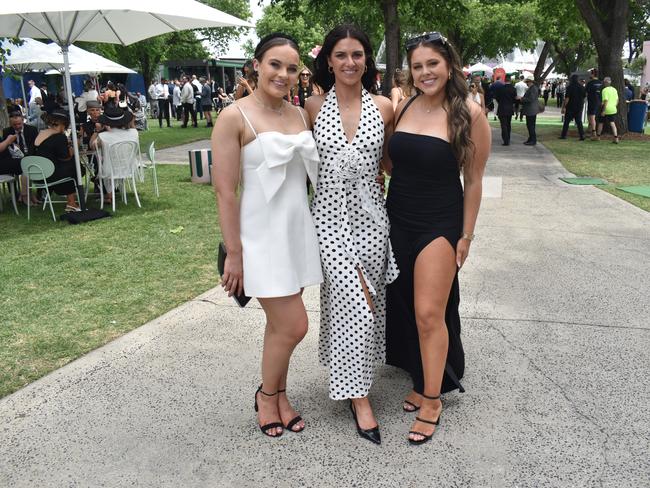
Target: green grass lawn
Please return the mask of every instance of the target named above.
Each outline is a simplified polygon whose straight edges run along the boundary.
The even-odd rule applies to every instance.
[[[567,170],[579,176],[599,177],[608,181],[608,185],[598,187],[623,199],[645,210],[650,212],[650,198],[630,194],[616,189],[616,186],[650,185],[650,139],[641,140],[623,139],[619,145],[611,144],[611,137],[604,136],[600,142],[587,141],[581,142],[577,140],[577,129],[571,124],[567,140],[558,139],[562,126],[558,116],[545,115],[538,117],[537,128],[537,139],[554,154]],[[512,121],[513,132],[527,137],[525,122]],[[499,122],[490,120],[492,127],[499,127]]]
[[[2,322],[0,329],[0,396],[7,395],[30,382],[191,299],[217,284],[215,249],[220,236],[213,190],[209,185],[191,184],[187,166],[158,166],[161,198],[154,197],[150,177],[139,187],[143,208],[138,208],[130,193],[127,207],[120,203],[113,217],[75,226],[62,222],[53,222],[48,211],[34,210],[28,223],[25,206],[20,209],[22,215],[16,216],[6,202],[4,211],[0,212],[1,244],[0,270]],[[63,211],[63,204],[55,205],[57,215]],[[171,233],[180,226],[185,227],[181,233]],[[185,132],[193,129],[171,129]]]

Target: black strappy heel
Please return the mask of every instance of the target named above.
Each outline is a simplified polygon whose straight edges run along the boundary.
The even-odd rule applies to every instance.
[[[403,411],[409,413],[417,412],[421,407],[408,400],[403,400],[403,403],[413,408],[411,409],[407,408],[404,404],[403,407]]]
[[[413,445],[418,445],[423,444],[429,441],[434,434],[427,435],[421,432],[415,431],[409,431],[409,434],[413,434],[418,435],[424,438],[417,440],[409,438],[409,443]],[[423,419],[419,417],[416,417],[416,420],[421,422],[426,423],[437,426],[439,424],[441,413],[435,421]],[[433,397],[427,396],[422,394],[423,398],[431,400],[435,400],[440,399],[440,395]]]
[[[284,428],[292,432],[297,433],[298,433],[303,431],[305,427],[304,426],[301,428],[297,430],[293,430],[293,427],[298,423],[303,420],[301,416],[297,415],[285,425],[283,425]],[[278,390],[278,393],[286,393],[286,388],[284,389]]]
[[[282,436],[282,431],[278,434],[274,435],[269,434],[268,431],[273,428],[284,428],[284,425],[280,422],[273,422],[262,426],[259,426],[262,432],[266,435],[273,438]],[[270,394],[263,391],[262,388],[262,383],[258,388],[255,393],[255,401],[254,406],[255,412],[258,412],[257,394],[260,393],[264,395],[270,397],[278,394],[277,390],[275,393]]]

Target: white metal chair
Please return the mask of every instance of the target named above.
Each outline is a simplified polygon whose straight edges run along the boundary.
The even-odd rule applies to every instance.
[[[121,141],[109,145],[98,152],[99,160],[98,169],[99,167],[98,175],[100,183],[100,188],[101,208],[103,208],[104,200],[104,179],[110,179],[111,183],[112,209],[114,213],[116,206],[115,199],[115,193],[116,181],[118,182],[124,203],[127,204],[126,185],[129,181],[132,186],[135,197],[138,207],[141,207],[136,184],[136,177],[139,173],[140,158],[139,145],[136,141]]]
[[[16,215],[20,214],[19,213],[17,207],[16,201],[15,184],[15,177],[11,175],[0,175],[0,211],[4,210],[3,209],[3,204],[4,190],[6,186],[11,197],[11,201]]]
[[[79,199],[79,192],[75,178],[67,177],[51,182],[46,181],[55,171],[54,163],[48,159],[40,156],[26,156],[21,161],[21,167],[24,175],[27,179],[27,184],[28,194],[31,189],[45,189],[46,195],[43,204],[43,209],[49,204],[53,220],[56,221],[52,203],[61,203],[61,201],[53,202],[49,188],[51,186],[55,186],[61,183],[69,182],[73,182],[78,201]],[[30,211],[31,205],[27,204],[27,210],[28,220],[30,220]]]
[[[157,178],[157,174],[155,158],[155,141],[152,141],[148,149],[147,156],[150,164],[141,164],[141,181],[144,182],[145,173],[148,169],[152,172],[153,186],[156,197],[159,197],[159,190]]]

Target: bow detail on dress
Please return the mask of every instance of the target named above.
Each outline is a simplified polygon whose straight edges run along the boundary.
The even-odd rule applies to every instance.
[[[263,163],[255,170],[261,182],[265,199],[268,203],[282,186],[286,178],[287,165],[297,157],[301,159],[312,185],[316,188],[319,161],[319,157],[311,131],[305,130],[297,134],[285,134],[278,132],[266,132],[258,134],[259,143],[264,157]],[[273,137],[273,142],[269,143],[265,140]]]

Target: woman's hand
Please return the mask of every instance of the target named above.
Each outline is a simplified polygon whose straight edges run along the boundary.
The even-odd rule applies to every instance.
[[[456,248],[456,262],[458,269],[462,268],[463,265],[468,256],[471,243],[470,239],[462,238],[458,242]]]
[[[225,260],[224,267],[224,272],[222,278],[222,285],[224,289],[228,294],[229,297],[236,295],[241,295],[243,292],[243,265],[241,253],[228,253]]]
[[[385,188],[385,175],[383,171],[380,171],[380,172],[376,178],[376,181],[380,187],[383,194],[383,192]]]

